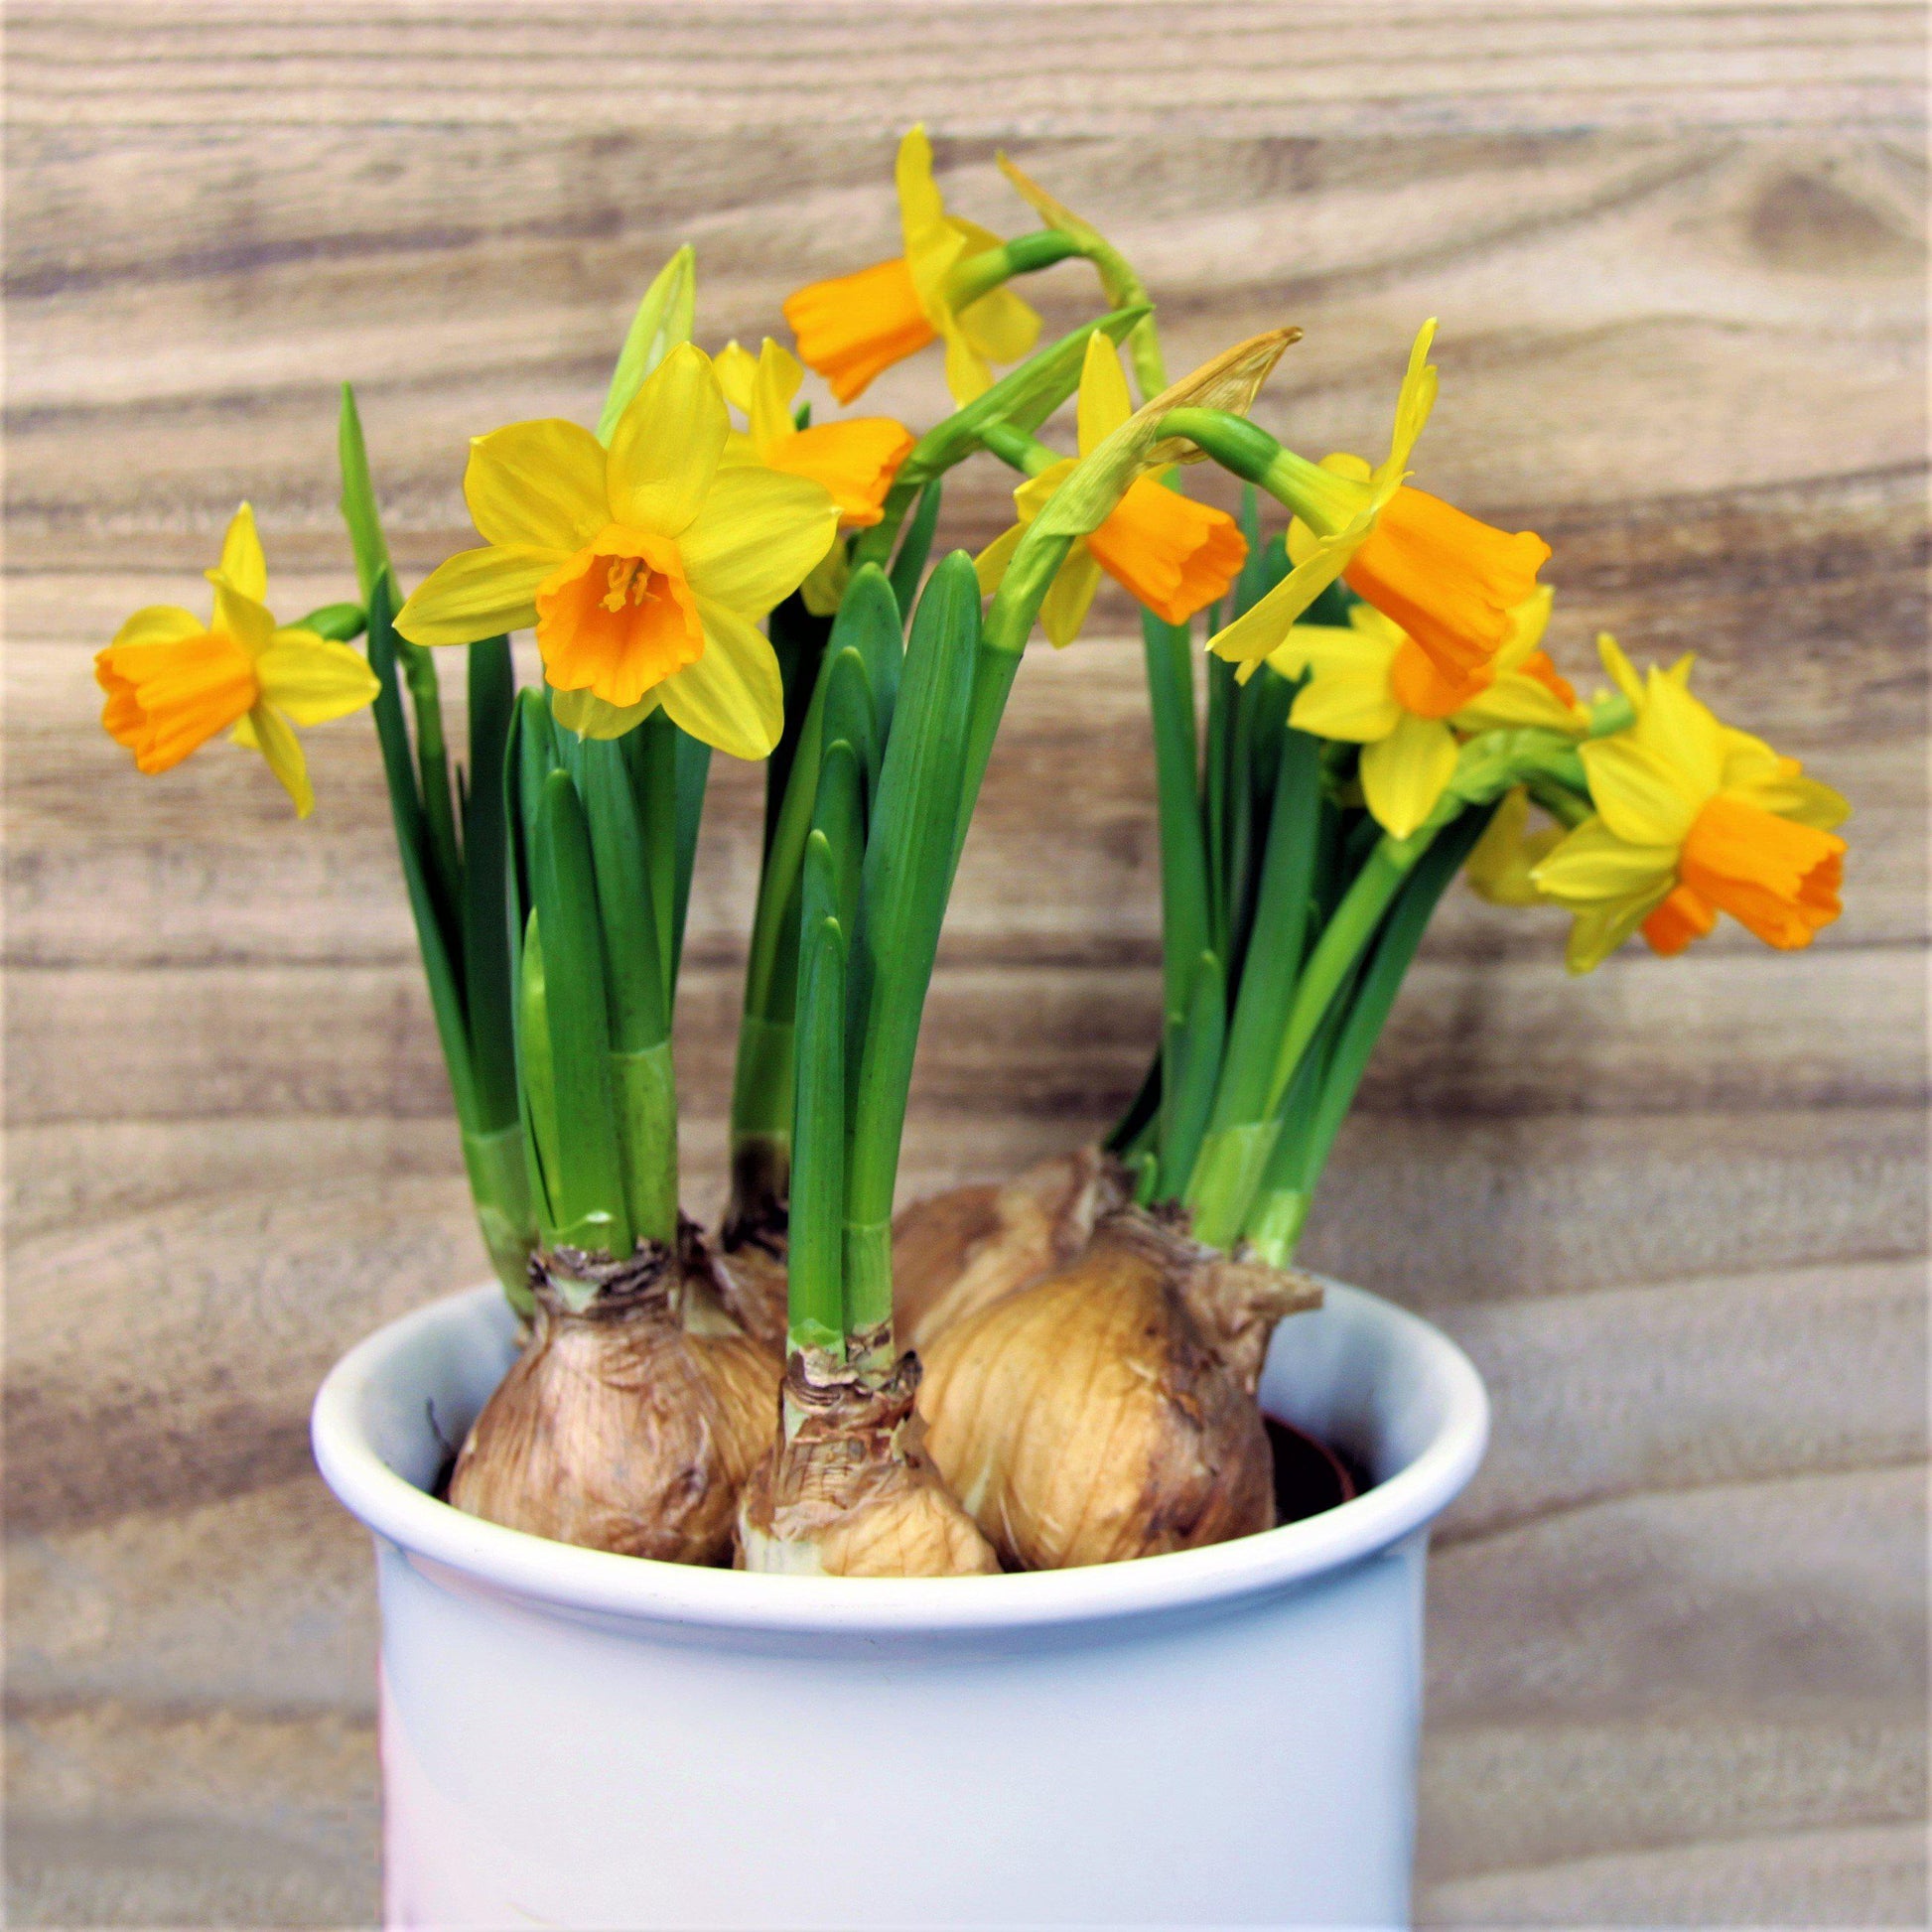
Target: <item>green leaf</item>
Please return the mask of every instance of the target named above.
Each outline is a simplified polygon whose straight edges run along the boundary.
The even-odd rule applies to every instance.
[[[370,605],[376,583],[393,572],[381,526],[359,415],[351,385],[343,384],[339,423],[339,459],[343,489],[340,506],[349,534],[362,604]]]
[[[508,840],[505,819],[505,766],[515,699],[513,670],[507,638],[495,637],[469,647],[469,783],[464,809],[463,953],[467,1007],[481,1120],[486,1131],[508,1128],[517,1120],[512,1006],[511,924]]]
[[[980,592],[970,556],[955,551],[932,572],[914,615],[900,692],[886,750],[866,849],[859,920],[851,957],[849,1000],[865,1017],[864,1049],[857,1077],[847,1222],[872,1228],[890,1221],[903,1119],[919,1026],[952,878],[980,620]],[[884,1282],[848,1280],[848,1313],[857,1324],[890,1319],[890,1268]]]
[[[842,1352],[846,1321],[842,1256],[845,1185],[846,1045],[846,948],[838,920],[821,914],[804,928],[799,992],[788,1239],[788,1327],[794,1348]],[[803,865],[807,898],[818,906],[836,896],[826,879],[833,867],[823,835],[812,833]]]
[[[856,755],[868,794],[876,786],[882,753],[865,663],[857,649],[845,645],[830,657],[826,671],[826,697],[820,736],[827,753],[837,742],[845,742]],[[824,777],[822,768],[817,793],[823,795]]]
[[[677,729],[675,762],[675,796],[676,830],[670,965],[670,995],[674,1007],[696,855],[707,791],[712,746]]]
[[[920,491],[917,507],[905,529],[890,574],[891,587],[899,610],[907,615],[911,612],[928,558],[941,507],[942,478],[934,477]]]
[[[398,850],[438,1033],[461,1126],[470,1131],[483,1131],[462,983],[460,942],[438,904],[426,861],[427,836],[402,708],[397,674],[393,580],[385,576],[378,580],[370,600],[368,657],[379,688],[372,707],[390,799]]]
[[[518,1005],[519,1100],[531,1188],[545,1241],[553,1243],[558,1239],[558,1206],[552,1185],[561,1169],[557,1130],[557,1110],[540,922],[533,906],[528,915],[519,952]]]
[[[1173,1068],[1171,1092],[1164,1067],[1164,1104],[1160,1141],[1160,1165],[1164,1190],[1177,1195],[1177,1182],[1190,1173],[1206,1131],[1216,1083],[1221,1071],[1226,1030],[1226,997],[1224,975],[1218,957],[1209,950],[1198,955],[1192,975],[1185,1023],[1169,1029],[1166,1066]]]
[[[557,1163],[548,1176],[560,1242],[625,1259],[634,1248],[620,1168],[606,981],[591,837],[576,785],[567,771],[554,771],[543,781],[533,845],[533,887],[542,939],[548,1034],[556,1098]]]
[[[678,249],[650,284],[634,316],[617,363],[597,427],[598,440],[608,446],[622,413],[647,378],[673,346],[690,340],[695,318],[695,255],[689,243]]]
[[[903,626],[900,604],[883,572],[874,564],[856,569],[848,585],[827,649],[856,648],[865,665],[867,686],[871,697],[878,746],[883,747],[889,735],[902,673]]]
[[[651,869],[645,848],[649,841],[625,756],[626,739],[585,742],[579,785],[593,856],[602,932],[613,1051],[632,1054],[663,1043],[669,1036],[669,1012],[662,972],[658,921],[652,900]],[[668,843],[671,825],[654,827],[658,839]]]

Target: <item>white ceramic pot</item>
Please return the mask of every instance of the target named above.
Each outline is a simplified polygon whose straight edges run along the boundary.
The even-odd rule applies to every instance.
[[[1376,1297],[1344,1287],[1277,1331],[1261,1393],[1269,1411],[1350,1450],[1376,1479],[1365,1495],[1321,1515],[1235,1543],[1119,1566],[986,1579],[872,1581],[759,1576],[670,1566],[558,1545],[466,1516],[427,1495],[449,1442],[459,1441],[512,1357],[512,1318],[493,1285],[428,1306],[364,1340],[328,1377],[314,1409],[314,1450],[336,1495],[374,1532],[381,1587],[386,1918],[391,1925],[489,1928],[1401,1925],[1408,1917],[1420,1715],[1424,1565],[1429,1526],[1475,1469],[1487,1435],[1487,1401],[1473,1366],[1439,1330]]]

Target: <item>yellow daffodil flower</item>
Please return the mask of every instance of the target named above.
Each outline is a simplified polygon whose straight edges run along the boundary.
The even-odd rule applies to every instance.
[[[1506,793],[1465,863],[1465,876],[1472,891],[1491,903],[1520,908],[1549,902],[1533,883],[1532,872],[1561,842],[1566,832],[1561,824],[1549,823],[1532,832],[1529,828],[1530,799],[1526,787],[1518,786]]]
[[[1246,543],[1232,517],[1163,486],[1166,468],[1137,478],[1102,524],[1074,543],[1042,602],[1038,619],[1054,646],[1070,643],[1084,623],[1103,569],[1165,621],[1177,625],[1226,593],[1248,554]],[[1089,336],[1077,404],[1079,456],[1086,457],[1135,413],[1113,343],[1098,331]],[[1078,460],[1068,457],[1031,477],[1014,491],[1020,519],[975,560],[983,592],[996,590],[1028,525],[1059,487]]]
[[[1562,713],[1557,690],[1569,691],[1538,647],[1550,611],[1551,594],[1542,588],[1511,613],[1512,638],[1497,653],[1468,669],[1447,675],[1416,640],[1371,605],[1357,603],[1343,626],[1296,624],[1268,662],[1285,677],[1310,680],[1296,698],[1290,722],[1316,736],[1364,746],[1359,768],[1366,803],[1377,822],[1396,838],[1408,837],[1429,816],[1456,769],[1459,730],[1489,729],[1491,708],[1501,723],[1547,722],[1550,713],[1566,720],[1557,728],[1583,732],[1588,724],[1585,712]]]
[[[607,449],[580,425],[556,419],[514,424],[473,441],[464,493],[484,545],[448,559],[408,598],[396,627],[419,644],[458,644],[533,624],[559,721],[591,737],[620,737],[659,704],[684,731],[735,757],[766,757],[782,730],[782,687],[775,655],[755,623],[802,582],[831,546],[840,510],[822,483],[757,464],[724,464],[731,421],[711,359],[688,343],[673,347],[624,409]]]
[[[1589,971],[1640,927],[1655,951],[1671,955],[1712,930],[1722,909],[1774,948],[1801,948],[1839,915],[1845,842],[1830,830],[1850,814],[1846,800],[1754,737],[1724,726],[1688,689],[1689,660],[1641,681],[1611,638],[1598,639],[1606,667],[1637,714],[1631,728],[1581,747],[1596,814],[1570,833],[1532,873],[1533,884],[1545,897],[1575,912],[1568,962],[1574,972]]]
[[[155,605],[136,612],[95,659],[95,678],[107,697],[101,721],[108,734],[134,754],[138,769],[149,774],[168,770],[224,729],[233,728],[231,741],[259,752],[304,818],[315,804],[303,751],[291,725],[312,726],[345,715],[373,701],[378,683],[358,651],[302,627],[279,627],[266,607],[267,567],[249,504],[243,502],[228,526],[219,564],[205,574],[214,589],[212,621],[206,625],[185,608]]]
[[[1439,373],[1427,358],[1437,325],[1431,319],[1417,337],[1398,400],[1389,456],[1378,468],[1353,455],[1333,454],[1317,466],[1284,451],[1277,476],[1297,514],[1289,535],[1293,568],[1277,588],[1210,641],[1212,651],[1241,665],[1243,678],[1283,644],[1291,624],[1338,577],[1403,629],[1446,677],[1454,678],[1491,658],[1511,634],[1511,612],[1529,598],[1550,547],[1532,533],[1502,533],[1404,481],[1407,463],[1433,408]]]
[[[734,341],[721,352],[715,364],[726,399],[749,418],[749,436],[733,438],[726,460],[748,460],[822,483],[839,507],[841,529],[861,529],[881,521],[884,500],[896,474],[916,440],[904,425],[888,417],[860,418],[796,428],[792,405],[805,374],[797,358],[768,337],[756,359]]]
[[[1008,288],[998,287],[957,309],[948,293],[948,278],[963,259],[1001,246],[1000,236],[946,211],[933,176],[931,148],[922,126],[914,126],[900,143],[896,170],[904,254],[844,277],[812,283],[789,296],[782,307],[804,362],[826,379],[842,404],[852,402],[881,371],[942,337],[946,345],[946,381],[955,400],[964,405],[992,386],[991,361],[1015,361],[1032,352],[1040,328],[1039,316]]]

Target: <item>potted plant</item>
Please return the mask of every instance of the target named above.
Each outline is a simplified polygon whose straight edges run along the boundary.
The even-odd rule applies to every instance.
[[[307,780],[291,730],[374,702],[401,854],[494,1283],[419,1310],[351,1350],[317,1397],[313,1440],[324,1476],[375,1536],[381,1592],[387,1916],[392,1924],[1399,1923],[1407,1916],[1427,1532],[1480,1459],[1487,1412],[1475,1371],[1425,1321],[1291,1264],[1319,1171],[1437,900],[1459,872],[1492,897],[1568,904],[1579,971],[1641,928],[1658,951],[1679,950],[1726,909],[1774,945],[1799,946],[1836,913],[1843,802],[1691,695],[1686,664],[1640,677],[1605,639],[1610,690],[1584,704],[1542,651],[1544,544],[1491,529],[1405,482],[1436,388],[1425,327],[1398,395],[1388,458],[1308,461],[1246,414],[1295,330],[1254,338],[1170,385],[1146,291],[1100,231],[1009,168],[1044,226],[1007,242],[946,211],[918,129],[898,157],[905,253],[788,301],[800,357],[850,403],[887,363],[942,340],[957,411],[919,437],[883,417],[811,423],[788,350],[696,349],[693,265],[681,251],[645,296],[597,427],[531,422],[477,439],[465,484],[482,541],[401,596],[350,398],[341,449],[359,599],[278,631],[246,513],[223,549],[213,620],[140,612],[99,658],[107,729],[156,771],[236,721],[306,810]],[[1007,1183],[894,1211],[900,1125],[945,901],[1018,664],[1035,628],[1071,642],[1104,571],[1143,603],[1163,859],[1165,1023],[1144,1089],[1108,1141]],[[712,750],[767,759],[766,821],[733,1095],[733,1196],[715,1232],[682,1211],[670,1026],[706,766]],[[929,562],[947,469],[986,454],[1021,472],[1015,525],[982,555]],[[1044,349],[1012,279],[1073,257],[1097,270],[1109,312]],[[452,788],[432,650],[469,653],[469,760]],[[1210,460],[1247,485],[1238,520],[1177,492],[1175,465]],[[505,633],[535,627],[545,685],[514,693]],[[1195,721],[1194,618],[1207,634],[1207,726]],[[1039,433],[1072,400],[1075,454]]]

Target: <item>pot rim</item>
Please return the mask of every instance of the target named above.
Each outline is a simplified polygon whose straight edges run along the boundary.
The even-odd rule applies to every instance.
[[[759,1575],[678,1565],[560,1544],[470,1516],[426,1493],[385,1463],[370,1438],[367,1419],[394,1404],[399,1359],[438,1330],[455,1336],[496,1311],[502,1291],[492,1282],[437,1300],[384,1325],[347,1351],[323,1382],[312,1412],[312,1446],[322,1476],[345,1508],[382,1540],[501,1592],[566,1610],[700,1628],[801,1634],[962,1632],[1086,1623],[1214,1605],[1288,1587],[1375,1555],[1431,1522],[1468,1482],[1486,1447],[1490,1409],[1481,1379],[1467,1356],[1433,1324],[1369,1292],[1318,1277],[1334,1309],[1382,1331],[1441,1404],[1441,1421],[1420,1453],[1359,1497],[1317,1515],[1225,1544],[1076,1570],[944,1579],[851,1579]]]

